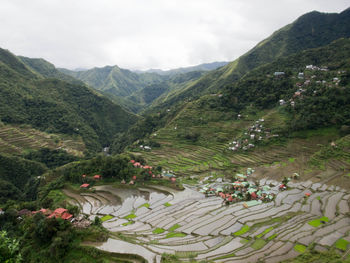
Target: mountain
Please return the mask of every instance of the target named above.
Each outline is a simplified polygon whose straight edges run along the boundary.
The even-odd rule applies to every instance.
[[[211,63],[207,63],[201,64],[194,66],[188,67],[184,67],[168,70],[154,69],[150,69],[145,71],[135,70],[134,72],[142,74],[143,73],[156,73],[160,75],[172,75],[186,73],[194,71],[210,71],[224,66],[228,64],[230,62],[213,62]]]
[[[78,84],[83,85],[83,82],[78,80],[79,79],[74,78],[69,75],[63,73],[57,69],[54,65],[47,61],[41,58],[31,58],[20,56],[17,57],[27,66],[28,70],[29,69],[40,76],[44,78],[54,78],[58,79],[74,84]]]
[[[346,101],[350,100],[349,82],[350,76],[350,63],[348,58],[350,57],[350,38],[342,38],[320,48],[309,49],[292,55],[277,59],[271,63],[262,66],[251,71],[237,82],[226,87],[223,92],[223,96],[219,100],[218,105],[224,106],[224,111],[228,110],[238,112],[244,109],[249,105],[253,105],[258,109],[266,109],[275,107],[279,104],[279,100],[283,100],[289,104],[288,108],[292,115],[291,126],[294,129],[313,129],[319,127],[335,125],[350,125],[350,108]],[[278,77],[274,76],[274,72],[284,72],[284,74]],[[306,65],[313,65],[313,69],[307,69]]]
[[[138,119],[135,115],[131,114],[101,95],[81,84],[76,84],[69,78],[69,82],[51,77],[56,76],[63,78],[67,78],[58,72],[48,63],[42,60],[33,60],[25,58],[19,58],[6,50],[0,48],[0,120],[6,124],[28,124],[35,128],[51,133],[57,133],[66,134],[83,138],[84,142],[89,150],[98,151],[105,145],[109,144],[116,133],[124,131]],[[26,65],[22,62],[26,60]]]
[[[153,73],[138,74],[126,69],[119,68],[118,66],[107,66],[102,68],[95,68],[83,71],[72,71],[65,69],[60,69],[60,71],[82,81],[91,87],[95,89],[106,93],[115,95],[121,97],[126,97],[130,95],[134,92],[140,90],[146,86],[155,83],[162,81],[165,78],[157,74]]]
[[[126,98],[131,102],[139,104],[144,108],[152,106],[152,103],[157,103],[160,101],[165,100],[167,96],[182,89],[191,83],[199,78],[207,72],[203,71],[191,71],[186,73],[181,73],[173,75],[169,75],[165,81],[148,85],[144,88],[140,90],[135,92],[131,95]]]
[[[338,14],[334,13],[329,14],[327,13],[313,12],[305,14],[292,23],[282,28],[274,33],[269,37],[259,43],[252,49],[234,61],[225,66],[210,72],[182,90],[174,96],[169,96],[163,107],[168,107],[174,104],[190,98],[198,98],[204,94],[215,93],[221,90],[224,86],[229,85],[237,80],[252,69],[273,61],[274,59],[295,53],[306,49],[320,47],[328,44],[337,39],[344,37],[350,37],[350,8]]]

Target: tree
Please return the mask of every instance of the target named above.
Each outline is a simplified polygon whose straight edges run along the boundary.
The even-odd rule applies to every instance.
[[[16,240],[8,237],[6,231],[0,231],[0,262],[13,263],[17,263],[22,261],[22,259],[21,255],[19,251],[19,241]]]

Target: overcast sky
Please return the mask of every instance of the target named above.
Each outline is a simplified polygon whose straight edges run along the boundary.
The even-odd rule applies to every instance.
[[[7,49],[16,54],[31,57],[41,57],[60,67],[71,68],[82,68],[101,67],[107,65],[117,65],[124,68],[135,69],[144,69],[155,68],[168,69],[216,61],[231,61],[243,54],[276,30],[292,22],[302,14],[315,10],[325,12],[340,12],[350,6],[349,1],[336,0],[191,0],[25,0],[0,0],[0,47]]]

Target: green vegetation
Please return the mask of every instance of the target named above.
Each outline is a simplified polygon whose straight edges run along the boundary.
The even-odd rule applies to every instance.
[[[231,253],[229,254],[215,258],[215,260],[227,259],[228,258],[234,257],[237,256],[233,253]]]
[[[48,170],[40,163],[28,160],[19,157],[4,155],[0,154],[0,204],[5,202],[10,199],[17,200],[35,200],[37,196],[37,193],[40,182],[39,176]]]
[[[206,74],[197,80],[187,85],[184,89],[177,92],[172,96],[167,96],[167,100],[158,105],[164,108],[176,107],[185,101],[190,99],[194,100],[205,94],[221,92],[225,85],[229,87],[248,72],[253,70],[276,59],[283,57],[312,48],[322,47],[329,44],[333,41],[343,37],[347,39],[349,30],[347,9],[342,14],[328,14],[316,12],[309,13],[304,15],[291,24],[282,28],[260,43],[252,49],[234,61],[223,67]],[[238,99],[238,103],[246,100],[246,95],[236,94],[236,96],[217,98],[219,102],[222,99],[230,103],[235,108]],[[271,100],[275,95],[263,96],[258,89],[255,91],[248,89],[247,93],[259,97],[267,102]],[[274,70],[268,74],[284,69],[283,64],[277,63]],[[303,67],[308,64],[319,64],[324,62],[320,61],[318,63],[308,62],[304,58]],[[325,60],[332,58],[321,53]],[[272,86],[268,90],[276,90],[276,87]],[[299,60],[303,59],[304,53],[301,57],[299,54]],[[263,84],[265,79],[259,82],[259,85]],[[235,94],[234,89],[231,93]],[[257,91],[257,94],[252,94]]]
[[[48,78],[44,78],[39,74],[35,74],[24,65],[21,60],[9,52],[2,49],[0,51],[0,92],[0,120],[5,123],[12,124],[28,124],[38,129],[51,133],[62,133],[82,137],[88,149],[94,151],[99,151],[103,145],[108,145],[115,134],[125,131],[128,127],[136,121],[137,117],[125,111],[119,106],[114,104],[108,99],[98,95],[83,85],[71,83],[56,79]]]
[[[130,225],[135,223],[136,222],[129,220],[131,221],[126,222],[121,225],[125,226]]]
[[[262,233],[256,236],[258,238],[260,238],[271,231],[272,229],[273,231],[273,227],[268,227],[270,228],[265,229]]]
[[[324,223],[329,222],[329,219],[326,217],[321,217],[320,219],[316,219],[308,222],[308,224],[314,227],[317,227]]]
[[[111,215],[106,215],[102,217],[101,220],[103,222],[104,222],[113,218],[115,217]]]
[[[173,232],[182,225],[176,224],[172,226],[168,229],[169,232]]]
[[[139,208],[144,207],[149,208],[150,206],[150,204],[148,203],[146,203],[140,206],[139,207]]]
[[[152,233],[155,234],[160,234],[166,231],[162,228],[157,228],[153,230]]]
[[[168,233],[165,238],[170,238],[179,237],[183,237],[187,236],[187,234],[178,232],[171,232],[173,233]]]
[[[247,239],[242,238],[240,241],[240,243],[244,244],[249,243],[249,240]]]
[[[349,241],[342,239],[340,239],[336,241],[335,246],[338,249],[345,251],[347,248],[349,244]]]
[[[269,241],[272,240],[277,237],[277,234],[274,234],[269,237],[268,238]]]
[[[252,248],[256,250],[260,249],[265,246],[266,242],[264,239],[260,239],[260,237],[258,240],[257,238],[251,246]]]
[[[240,230],[232,234],[235,236],[239,236],[242,235],[250,230],[250,227],[248,225],[244,225]]]
[[[294,250],[300,253],[304,253],[306,250],[306,246],[305,246],[301,244],[297,244],[294,246]]]
[[[132,213],[133,214],[130,214],[124,217],[124,218],[128,220],[131,219],[136,218],[136,215]]]
[[[167,202],[163,204],[165,205],[163,206],[170,207],[171,205],[171,204]]]
[[[0,231],[0,262],[13,263],[18,263],[22,261],[22,257],[20,253],[19,252],[19,241],[17,241],[8,237],[6,231]]]
[[[26,160],[27,159],[43,163],[49,168],[55,168],[66,164],[75,161],[79,160],[79,158],[68,154],[66,151],[60,150],[52,150],[48,148],[42,148],[36,151],[30,151],[24,154],[23,156]]]

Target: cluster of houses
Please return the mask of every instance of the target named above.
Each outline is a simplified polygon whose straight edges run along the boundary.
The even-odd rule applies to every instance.
[[[317,84],[318,85],[328,85],[328,87],[332,87],[333,85],[338,86],[340,81],[341,80],[337,77],[333,77],[332,81],[320,80],[316,80],[317,76],[316,75],[312,75],[309,77],[305,76],[305,72],[299,72],[297,76],[299,80],[295,85],[296,85],[297,89],[289,100],[289,104],[293,107],[295,106],[295,99],[302,97],[302,94],[307,91],[308,87],[313,83]],[[308,71],[321,71],[325,72],[329,71],[327,66],[320,67],[313,65],[306,65],[305,68]],[[280,101],[279,99],[279,104],[282,106],[287,104],[286,100],[281,99]],[[338,71],[338,74],[342,74],[346,72],[344,71]],[[317,94],[317,90],[313,90],[313,94]],[[278,73],[284,73],[282,72],[275,72],[275,74]]]
[[[264,126],[264,121],[266,121],[262,118],[258,120],[253,124],[253,125],[249,127],[247,131],[244,132],[243,136],[230,142],[229,141],[229,145],[228,150],[234,151],[243,150],[245,151],[251,148],[254,148],[256,143],[257,142],[274,137],[278,137],[278,135],[276,134],[272,134],[270,129],[266,129]]]
[[[222,187],[211,187],[205,186],[199,191],[203,193],[207,196],[220,196],[223,200],[223,204],[228,205],[232,203],[243,202],[243,207],[249,207],[258,204],[262,202],[268,202],[272,201],[275,197],[275,193],[272,192],[270,187],[266,185],[261,187],[252,182],[248,181],[248,177],[255,171],[251,168],[248,168],[246,174],[236,174],[231,184],[227,184]]]
[[[74,219],[73,215],[69,213],[67,209],[63,208],[58,208],[53,211],[52,211],[49,209],[42,208],[42,209],[35,211],[31,211],[27,209],[23,209],[19,211],[18,212],[19,219],[22,219],[23,216],[28,216],[33,215],[38,213],[42,213],[44,215],[48,218],[60,218],[64,220],[67,220],[73,223]]]
[[[86,182],[87,175],[85,174],[83,174],[82,177],[83,184],[79,186],[81,187],[79,188],[86,189],[90,187],[90,184],[84,182]],[[102,178],[102,176],[100,175],[94,175],[93,178],[95,180],[101,180]]]
[[[134,160],[130,160],[130,163],[136,168],[140,168],[145,170],[145,172],[149,174],[152,179],[160,179],[164,178],[168,179],[172,182],[176,182],[176,176],[169,171],[164,171],[161,173],[155,174],[153,170],[153,167],[148,165],[143,165],[139,162],[137,162]],[[137,177],[138,176],[134,175],[129,183],[130,185],[134,185],[137,179]],[[122,180],[121,184],[126,184],[125,180]]]

